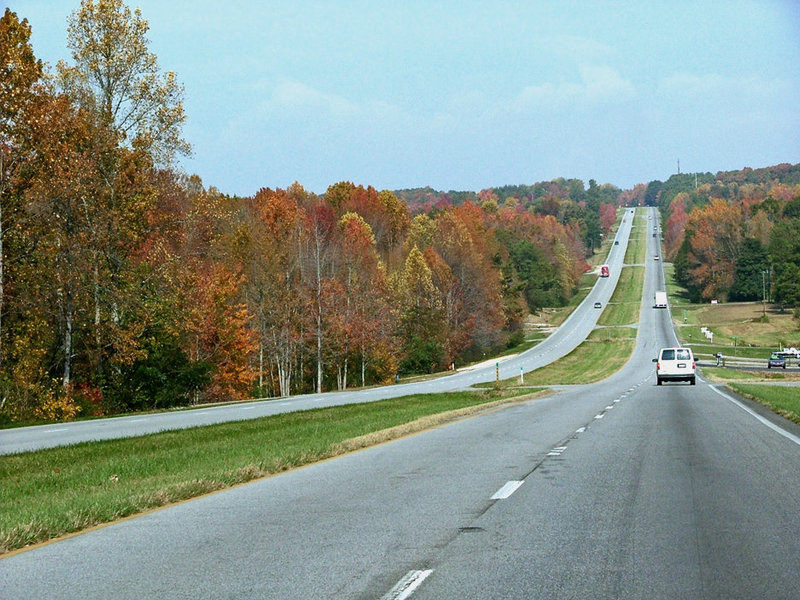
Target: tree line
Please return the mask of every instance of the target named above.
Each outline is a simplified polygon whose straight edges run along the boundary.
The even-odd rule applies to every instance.
[[[640,188],[643,202],[658,206],[665,222],[664,239],[667,256],[675,262],[675,280],[686,288],[692,301],[770,301],[786,306],[800,306],[800,165],[783,164],[761,169],[745,169],[733,172],[674,175],[666,182],[654,182]]]
[[[0,21],[0,419],[4,421],[52,420],[188,404],[342,389],[391,381],[398,372],[430,372],[522,342],[524,321],[531,311],[569,301],[588,266],[586,260],[616,219],[614,188],[564,179],[513,190],[485,190],[469,198],[439,198],[430,207],[407,203],[399,193],[346,182],[335,183],[319,196],[295,183],[287,189],[262,189],[250,197],[229,196],[174,168],[175,158],[191,151],[181,134],[183,90],[173,72],[162,73],[147,46],[147,22],[119,0],[84,1],[68,22],[68,44],[73,58],[50,74],[31,49],[29,24],[8,8]]]

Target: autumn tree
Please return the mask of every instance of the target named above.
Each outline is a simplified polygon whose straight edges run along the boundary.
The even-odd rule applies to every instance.
[[[181,137],[181,128],[185,117],[182,105],[183,91],[172,72],[160,74],[155,55],[148,50],[147,25],[138,9],[133,12],[119,0],[83,0],[79,9],[72,14],[68,22],[67,42],[75,64],[58,63],[59,83],[62,89],[92,117],[97,131],[111,132],[112,150],[94,153],[91,169],[98,174],[98,185],[83,200],[93,213],[89,226],[93,240],[89,270],[93,275],[94,359],[97,378],[105,378],[104,347],[113,349],[112,361],[136,353],[144,307],[137,299],[136,290],[152,277],[150,265],[137,259],[148,238],[148,229],[162,226],[151,217],[163,214],[158,205],[162,196],[158,190],[156,165],[170,165],[176,154],[188,154],[189,146]],[[132,360],[123,358],[123,364]]]
[[[382,323],[388,312],[387,292],[383,268],[376,247],[376,241],[371,228],[361,216],[355,213],[346,213],[339,221],[342,247],[341,280],[344,296],[340,312],[342,317],[343,361],[340,373],[340,389],[346,389],[348,360],[351,350],[357,350],[360,361],[362,386],[366,383],[366,369],[369,355],[372,351],[377,350],[386,339],[381,333],[385,331]]]
[[[430,372],[443,360],[443,307],[441,303],[441,293],[434,285],[432,273],[422,252],[415,245],[409,253],[399,283],[399,291],[401,310],[399,326],[399,336],[402,341],[403,359],[401,365],[405,370],[413,372]]]
[[[683,242],[686,223],[688,216],[686,209],[689,196],[684,193],[679,193],[672,201],[669,207],[669,216],[664,227],[664,240],[666,251],[667,258],[673,258]]]
[[[742,212],[739,206],[728,203],[721,199],[713,198],[705,208],[692,210],[687,221],[687,230],[689,237],[693,265],[689,269],[688,277],[701,292],[703,299],[726,297],[733,283],[735,267],[738,260],[743,234]]]
[[[182,103],[183,88],[178,82],[174,72],[160,73],[156,55],[149,51],[148,24],[137,7],[133,12],[120,0],[82,0],[80,9],[70,15],[66,41],[75,62],[73,67],[59,61],[58,68],[64,86],[76,96],[90,102],[106,125],[111,127],[132,147],[143,148],[151,154],[157,164],[170,164],[175,154],[189,154],[190,146],[180,135],[185,116]]]
[[[468,202],[443,213],[437,219],[433,247],[449,268],[452,278],[442,274],[437,283],[441,292],[448,331],[446,358],[451,361],[462,351],[471,347],[475,354],[501,346],[503,324],[500,275],[492,261],[497,249],[493,231],[486,225],[484,209]]]
[[[615,204],[606,203],[600,204],[600,220],[603,230],[604,235],[608,235],[610,233],[611,229],[616,221],[617,215],[617,210]]]
[[[26,134],[26,117],[36,94],[34,87],[42,75],[42,62],[36,59],[29,41],[31,30],[27,20],[20,21],[15,13],[7,8],[0,21],[0,410],[7,401],[6,387],[2,384],[4,377],[6,345],[6,322],[4,318],[7,311],[6,284],[9,267],[8,263],[10,232],[15,230],[21,209],[20,193],[15,180],[21,163],[30,149],[29,139]]]
[[[96,123],[90,114],[67,97],[42,88],[27,106],[24,135],[28,149],[21,158],[18,175],[25,183],[18,191],[20,204],[18,228],[24,231],[24,249],[15,266],[15,281],[20,301],[15,311],[16,327],[11,341],[15,363],[30,366],[28,377],[13,367],[13,386],[20,399],[24,399],[29,389],[39,396],[39,409],[33,411],[49,418],[70,417],[76,412],[71,392],[78,362],[87,357],[84,342],[91,337],[91,323],[92,257],[96,242],[92,225],[97,213],[96,206],[91,200],[101,179],[96,168],[98,156],[114,150],[113,140],[106,129]],[[39,356],[37,366],[28,362],[29,354]],[[51,385],[60,380],[60,391]]]
[[[306,214],[286,190],[262,189],[246,203],[243,212],[244,219],[237,229],[231,251],[242,267],[245,296],[257,332],[258,344],[258,367],[259,389],[265,392],[265,352],[270,365],[275,368],[278,395],[290,395],[296,378],[301,375],[297,366],[297,354],[301,350],[303,318],[302,283],[302,248],[304,241],[303,225]]]
[[[335,213],[330,205],[317,199],[307,210],[304,227],[307,233],[308,250],[304,254],[308,267],[304,280],[308,293],[311,322],[309,331],[312,331],[316,369],[315,378],[315,391],[320,394],[323,389],[326,343],[330,336],[331,322],[336,318],[332,311],[332,300],[335,296],[333,270],[335,239],[337,233]]]

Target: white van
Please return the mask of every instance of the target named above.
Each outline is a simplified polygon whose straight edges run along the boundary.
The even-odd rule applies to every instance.
[[[684,347],[674,347],[670,348],[661,348],[658,358],[652,359],[656,364],[657,385],[661,386],[663,381],[689,381],[691,385],[695,385],[696,377],[696,363],[691,349]]]

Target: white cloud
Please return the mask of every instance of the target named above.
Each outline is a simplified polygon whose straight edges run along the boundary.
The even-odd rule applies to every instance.
[[[512,102],[513,107],[519,110],[530,109],[557,109],[565,106],[584,105],[593,105],[630,99],[636,95],[636,88],[631,82],[623,77],[615,70],[606,66],[584,65],[580,67],[580,82],[553,83],[549,82],[533,86],[525,86]]]
[[[358,105],[343,97],[332,94],[326,94],[318,90],[299,82],[286,80],[277,84],[273,91],[269,104],[279,109],[296,109],[302,111],[309,109],[322,110],[334,115],[347,116],[358,113],[360,109]]]
[[[625,79],[616,71],[610,67],[585,65],[581,69],[581,74],[587,97],[589,101],[596,102],[625,100],[634,96],[636,91],[634,85],[629,81]]]

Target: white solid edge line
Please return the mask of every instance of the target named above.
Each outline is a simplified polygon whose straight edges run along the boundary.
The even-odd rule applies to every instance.
[[[710,386],[712,390],[719,394],[750,414],[762,423],[774,431],[798,445],[800,445],[800,437],[797,436],[783,429],[760,415],[736,399],[713,386]]]
[[[404,600],[410,597],[411,595],[433,571],[431,568],[427,570],[414,570],[410,571],[385,595],[380,600]]]
[[[491,497],[492,500],[505,499],[514,493],[523,483],[523,481],[509,481],[501,488]]]

